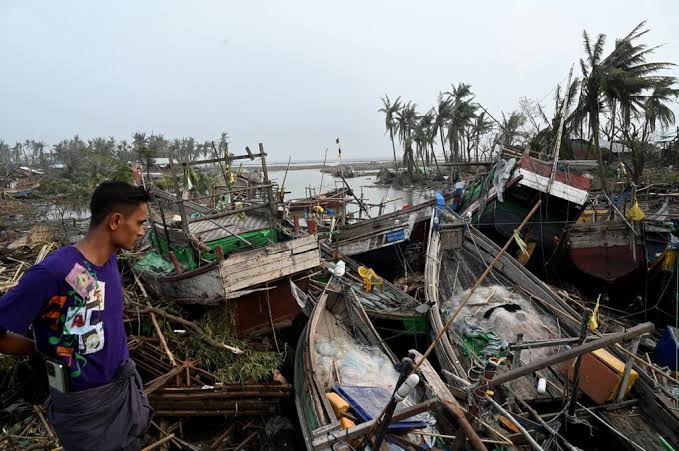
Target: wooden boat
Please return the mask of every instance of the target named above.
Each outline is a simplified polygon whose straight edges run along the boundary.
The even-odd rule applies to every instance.
[[[589,276],[612,285],[636,272],[641,275],[646,270],[646,253],[645,242],[642,238],[641,225],[611,218],[600,220],[580,220],[568,227],[564,240],[568,257],[576,268],[583,273]],[[610,216],[610,211],[605,214]]]
[[[9,177],[7,178],[0,179],[0,195],[4,195],[15,198],[27,197],[40,187],[40,180],[44,174],[43,172],[29,167],[22,166],[15,169]]]
[[[276,224],[274,196],[265,175],[265,184],[231,191],[229,197],[233,201],[216,213],[206,205],[216,205],[212,196],[206,196],[206,204],[184,200],[180,190],[175,197],[152,187],[153,199],[149,206],[150,238],[153,250],[133,265],[133,269],[160,297],[187,304],[216,305],[227,301],[234,307],[238,335],[256,335],[270,330],[291,325],[293,318],[299,314],[299,309],[291,293],[287,279],[303,275],[320,264],[317,236],[294,237]],[[248,190],[248,196],[237,196],[243,190]],[[242,158],[231,156],[227,160]],[[267,170],[263,161],[264,175]],[[263,158],[262,152],[256,156]]]
[[[437,346],[437,355],[443,369],[459,377],[467,379],[474,366],[484,365],[490,356],[508,355],[506,345],[517,341],[517,333],[524,333],[525,341],[541,341],[558,338],[558,329],[553,315],[546,309],[553,308],[564,310],[575,317],[579,316],[572,308],[560,300],[531,273],[509,255],[504,255],[483,286],[478,291],[484,299],[468,304],[458,317],[458,321]],[[443,329],[446,319],[442,309],[454,310],[464,294],[472,287],[487,265],[499,253],[499,248],[490,240],[471,226],[466,227],[461,220],[449,213],[440,210],[438,215],[432,215],[432,221],[438,217],[439,225],[431,230],[427,253],[427,265],[425,271],[425,293],[431,308],[429,312],[431,329],[434,334]],[[518,380],[513,388],[521,394],[523,399],[560,398],[561,394],[558,390],[548,391],[543,396],[538,395],[535,381],[523,378]],[[488,345],[497,345],[506,350],[495,349],[493,354],[476,356],[466,351],[474,340],[474,333],[489,335]],[[537,323],[543,322],[547,328],[529,331],[521,324],[530,316],[537,318]],[[512,324],[514,328],[507,327],[503,332],[489,329],[495,315],[500,315],[506,325]],[[562,332],[567,338],[574,329],[562,326]],[[478,326],[465,333],[466,321]],[[546,305],[535,307],[533,303],[538,299]],[[528,358],[539,357],[537,353],[531,352]]]
[[[349,194],[349,188],[338,188],[322,194],[312,196],[302,199],[293,199],[287,202],[287,209],[288,217],[293,221],[306,220],[316,214],[321,225],[327,223],[330,219],[335,218],[337,222],[342,224],[346,222],[346,206]]]
[[[15,198],[21,198],[28,197],[36,190],[40,187],[40,182],[35,183],[28,186],[19,187],[12,189],[6,189],[2,190],[2,194]]]
[[[477,292],[484,289],[480,303],[473,300],[465,306],[449,331],[444,334],[436,347],[437,357],[450,384],[461,387],[480,378],[479,371],[490,360],[511,362],[512,369],[538,361],[556,352],[558,343],[573,342],[581,315],[512,257],[505,254],[499,260]],[[431,220],[439,224],[432,228],[428,247],[426,276],[427,298],[432,305],[429,311],[432,333],[439,334],[446,321],[445,303],[452,299],[453,309],[468,292],[501,249],[471,226],[464,226],[459,217],[440,210]],[[654,387],[653,378],[635,364],[638,378],[630,391],[624,395],[628,401],[641,409],[642,415],[628,415],[624,404],[611,405],[598,417],[590,417],[590,421],[603,421],[606,425],[600,429],[614,443],[625,449],[640,449],[616,434],[610,434],[612,424],[629,435],[634,427],[637,431],[631,438],[644,437],[644,449],[660,449],[658,433],[671,443],[676,443],[679,427],[679,416],[668,407],[672,403]],[[550,406],[557,411],[563,408],[562,396],[566,370],[572,375],[572,363],[549,367],[494,388],[496,396],[512,405],[515,398],[527,402],[537,408]],[[632,361],[612,346],[605,361],[585,354],[579,387],[593,400],[599,394],[601,403],[616,395],[622,374],[612,361],[617,357],[618,362]],[[494,298],[493,290],[506,290],[502,297],[520,295],[524,299],[515,298],[511,300]],[[538,377],[547,381],[544,393],[537,389]],[[573,426],[569,425],[570,439],[581,440]],[[497,368],[495,378],[509,369],[500,364]],[[605,384],[612,391],[596,392]],[[503,314],[492,323],[499,310]],[[581,408],[582,415],[589,414]],[[509,308],[513,304],[520,308]]]
[[[397,364],[396,357],[379,336],[360,304],[355,297],[356,293],[349,287],[337,285],[331,281],[317,300],[308,323],[298,343],[295,359],[295,402],[307,450],[349,449],[346,437],[350,437],[361,425],[343,429],[326,394],[347,382],[339,379],[349,373],[345,372],[344,362],[326,356],[319,351],[323,347],[332,348],[328,343],[342,342],[359,349],[369,348],[375,361],[386,362],[383,372],[394,371],[387,368]],[[421,391],[425,396],[445,400],[443,409],[432,410],[439,431],[452,430],[456,420],[451,420],[450,412],[460,407],[427,361],[421,368]],[[405,435],[398,436],[393,432],[387,435],[397,443],[404,443]],[[462,421],[469,431],[471,428],[462,415]],[[378,373],[385,380],[389,380],[388,374]],[[330,359],[329,363],[323,359]]]
[[[488,174],[471,183],[461,197],[460,212],[462,216],[471,218],[471,223],[499,244],[507,241],[512,235],[516,227],[539,199],[543,200],[539,213],[529,223],[524,239],[529,247],[529,254],[537,256],[535,265],[544,264],[555,251],[566,225],[579,217],[581,206],[586,202],[592,183],[591,179],[558,167],[552,175],[552,163],[539,160],[525,154],[518,157],[505,160],[500,159],[489,168]]]
[[[377,217],[368,219],[342,227],[332,237],[331,246],[342,255],[351,256],[381,249],[403,242],[409,239],[416,225],[428,222],[434,205],[436,201],[432,200]]]
[[[341,260],[345,262],[346,274],[336,282],[346,289],[351,289],[356,295],[366,313],[378,329],[402,330],[407,334],[424,334],[428,333],[427,313],[430,306],[422,300],[418,300],[409,295],[392,283],[376,274],[372,279],[373,286],[366,290],[365,278],[359,274],[360,263],[345,255]],[[333,251],[325,244],[321,244],[322,255],[328,260],[321,261],[321,266],[325,270],[308,279],[308,284],[305,290],[301,288],[293,289],[293,293],[298,293],[298,304],[310,315],[310,309],[304,309],[309,298],[306,294],[311,295],[311,299],[317,299],[321,294],[334,269],[336,264],[331,261]]]

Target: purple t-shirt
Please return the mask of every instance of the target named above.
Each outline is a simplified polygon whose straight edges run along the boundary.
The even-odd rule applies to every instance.
[[[102,267],[91,264],[74,246],[66,246],[52,253],[40,263],[28,269],[16,286],[0,299],[0,327],[18,333],[24,333],[32,321],[38,350],[46,355],[63,361],[69,369],[71,390],[78,391],[99,386],[110,382],[118,369],[128,358],[128,349],[123,320],[123,302],[122,287],[115,254]]]

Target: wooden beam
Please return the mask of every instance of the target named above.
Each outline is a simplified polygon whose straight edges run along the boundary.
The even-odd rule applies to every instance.
[[[626,331],[615,333],[573,348],[565,352],[550,356],[546,358],[509,371],[492,379],[489,384],[489,388],[495,387],[502,384],[532,373],[538,370],[561,363],[592,351],[653,331],[655,328],[654,323],[646,322],[631,328]]]
[[[216,158],[204,160],[196,160],[189,162],[182,162],[182,165],[187,166],[191,166],[221,162],[228,162],[237,160],[248,159],[253,159],[259,157],[264,157],[268,154],[264,153],[253,154],[251,152],[250,155],[245,155],[231,156],[220,158]]]
[[[626,360],[623,378],[620,384],[619,391],[616,398],[616,402],[622,401],[624,396],[634,362],[632,357],[628,356]],[[636,355],[640,341],[640,337],[638,337],[633,340],[629,350],[632,355]]]
[[[215,219],[236,214],[250,211],[260,209],[268,209],[268,204],[257,204],[249,206],[243,208],[225,211],[220,212],[215,214],[201,216],[201,217],[190,219],[187,221],[190,223],[194,223],[209,220]]]
[[[341,441],[347,441],[359,438],[369,433],[375,423],[374,419],[360,424],[351,428],[340,431],[333,431],[327,432],[324,436],[316,437],[312,444],[314,449],[321,448],[329,448],[334,444]],[[395,412],[392,418],[392,422],[396,422],[416,415],[434,408],[441,402],[437,399],[430,399]]]

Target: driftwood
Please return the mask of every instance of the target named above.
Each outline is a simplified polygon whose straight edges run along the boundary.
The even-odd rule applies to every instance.
[[[167,383],[171,378],[181,373],[184,368],[188,367],[188,363],[184,362],[183,366],[177,366],[167,373],[147,383],[144,390],[145,394],[148,395],[157,390]]]

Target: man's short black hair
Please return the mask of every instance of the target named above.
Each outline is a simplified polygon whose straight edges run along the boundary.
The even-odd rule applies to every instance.
[[[101,224],[110,213],[117,212],[127,214],[142,203],[149,202],[149,193],[142,187],[134,186],[126,182],[118,181],[106,181],[96,187],[91,197],[90,206],[91,215],[90,228]]]

